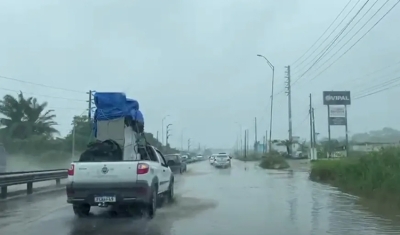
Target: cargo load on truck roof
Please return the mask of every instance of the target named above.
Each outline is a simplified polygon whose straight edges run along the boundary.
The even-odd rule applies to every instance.
[[[131,160],[136,160],[141,159],[139,148],[145,148],[146,142],[144,138],[144,120],[142,112],[139,109],[139,103],[136,99],[127,98],[124,93],[112,92],[96,92],[94,95],[94,102],[96,106],[94,117],[94,135],[97,141],[88,146],[88,148],[81,156],[81,161],[89,161],[93,159],[110,159],[110,161]]]
[[[144,133],[144,120],[142,112],[139,109],[139,102],[134,99],[127,98],[124,93],[112,92],[96,92],[94,95],[94,101],[96,108],[94,116],[95,127],[95,137],[97,137],[97,123],[100,121],[105,121],[118,120],[123,119],[126,126],[130,126],[134,132],[139,133]]]

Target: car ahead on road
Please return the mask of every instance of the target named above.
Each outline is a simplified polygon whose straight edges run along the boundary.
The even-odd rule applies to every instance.
[[[188,155],[187,163],[191,163],[196,162],[197,159],[193,157],[189,156]]]
[[[209,158],[209,162],[212,166],[214,164],[215,160],[215,155],[214,154],[210,156]]]
[[[196,158],[197,161],[201,161],[205,159],[204,158],[202,155],[197,155]]]
[[[222,168],[226,168],[231,167],[231,161],[230,157],[226,154],[218,154],[214,157],[215,159],[213,164],[215,167]]]
[[[221,155],[229,155],[227,156],[231,159],[233,158],[228,154],[224,152],[218,153]]]
[[[179,154],[169,154],[164,156],[166,160],[168,165],[174,173],[179,173],[181,174],[187,170],[187,168],[186,159],[184,158]]]
[[[112,160],[109,155],[99,156],[95,155],[89,160],[85,160],[81,159],[77,162],[73,162],[68,172],[68,181],[66,186],[67,202],[72,204],[73,210],[76,215],[80,217],[88,216],[92,206],[105,207],[111,206],[122,210],[130,215],[134,214],[138,211],[144,212],[149,218],[153,218],[160,200],[167,199],[169,202],[173,200],[174,194],[174,176],[163,155],[159,150],[152,146],[149,145],[138,148],[141,159],[132,161]]]

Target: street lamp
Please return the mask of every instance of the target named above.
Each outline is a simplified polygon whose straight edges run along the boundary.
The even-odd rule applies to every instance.
[[[166,118],[170,116],[171,115],[167,115],[163,117],[162,120],[162,134],[161,132],[162,140],[162,146],[164,143],[164,122]]]
[[[171,135],[169,132],[170,129],[168,128],[173,124],[168,124],[166,128],[166,146],[168,146],[168,140]]]
[[[272,129],[273,111],[273,106],[274,88],[274,67],[266,57],[260,54],[257,54],[258,57],[260,57],[264,58],[271,69],[272,71],[272,79],[271,92],[270,101],[271,99],[270,110],[270,117],[269,134],[269,151],[271,151],[272,145]]]

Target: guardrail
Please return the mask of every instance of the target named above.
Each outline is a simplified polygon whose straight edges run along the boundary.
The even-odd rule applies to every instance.
[[[48,170],[34,171],[20,172],[0,173],[0,187],[1,189],[0,198],[4,199],[7,198],[7,187],[10,186],[23,184],[27,184],[27,193],[28,195],[33,193],[33,183],[38,182],[46,181],[55,180],[57,185],[60,185],[60,180],[66,178],[67,178],[67,169],[58,169],[56,170]]]
[[[44,170],[34,171],[12,172],[0,173],[0,187],[1,191],[0,196],[1,199],[6,199],[8,194],[7,190],[8,186],[27,184],[27,188],[26,190],[28,195],[33,193],[33,183],[38,182],[54,180],[56,181],[56,185],[60,185],[60,180],[66,178],[67,178],[67,169],[56,169],[54,170]],[[199,162],[196,158],[195,160],[186,163],[189,164]],[[199,160],[202,161],[204,160]]]

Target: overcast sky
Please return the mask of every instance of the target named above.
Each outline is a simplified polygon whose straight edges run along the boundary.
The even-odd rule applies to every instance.
[[[312,65],[324,46],[302,63],[307,56],[294,63],[319,37],[345,6],[348,0],[323,1],[319,0],[287,0],[283,1],[261,0],[168,0],[147,1],[111,0],[80,1],[76,0],[1,0],[0,5],[0,75],[26,81],[26,83],[0,78],[0,95],[15,94],[19,91],[49,103],[49,108],[55,108],[60,131],[64,136],[71,128],[71,117],[87,111],[86,92],[91,89],[98,91],[125,91],[129,97],[138,100],[145,117],[145,129],[154,134],[161,129],[161,119],[170,114],[165,123],[173,123],[171,144],[180,148],[182,129],[185,143],[189,137],[193,143],[216,147],[230,147],[234,145],[241,124],[243,129],[250,128],[251,143],[254,138],[254,116],[258,121],[258,139],[262,137],[268,127],[271,87],[271,70],[266,62],[255,54],[264,54],[275,67],[275,89],[277,93],[284,88],[284,66],[292,65],[292,82]],[[307,73],[292,87],[293,127],[295,136],[309,137],[308,104],[308,94],[313,93],[317,132],[327,136],[327,110],[322,104],[322,90],[350,90],[353,98],[399,84],[399,79],[392,83],[394,78],[399,77],[400,63],[368,76],[371,72],[400,61],[400,35],[395,29],[400,19],[400,7],[395,9],[347,53],[324,72],[319,74],[365,33],[397,0],[391,0],[349,43],[345,44],[385,1],[380,0],[350,32],[352,25],[348,27],[349,34],[343,39]],[[398,105],[400,88],[394,88],[383,92],[353,101],[349,111],[349,132],[355,133],[388,127],[400,128]],[[287,98],[283,92],[275,96],[273,139],[287,138],[288,122]],[[328,44],[363,4],[362,0],[324,45]],[[344,135],[344,127],[332,127],[332,137]],[[357,1],[353,0],[342,16],[326,35],[330,33]],[[66,89],[70,91],[29,84],[29,82]],[[369,9],[374,0],[364,8]]]

